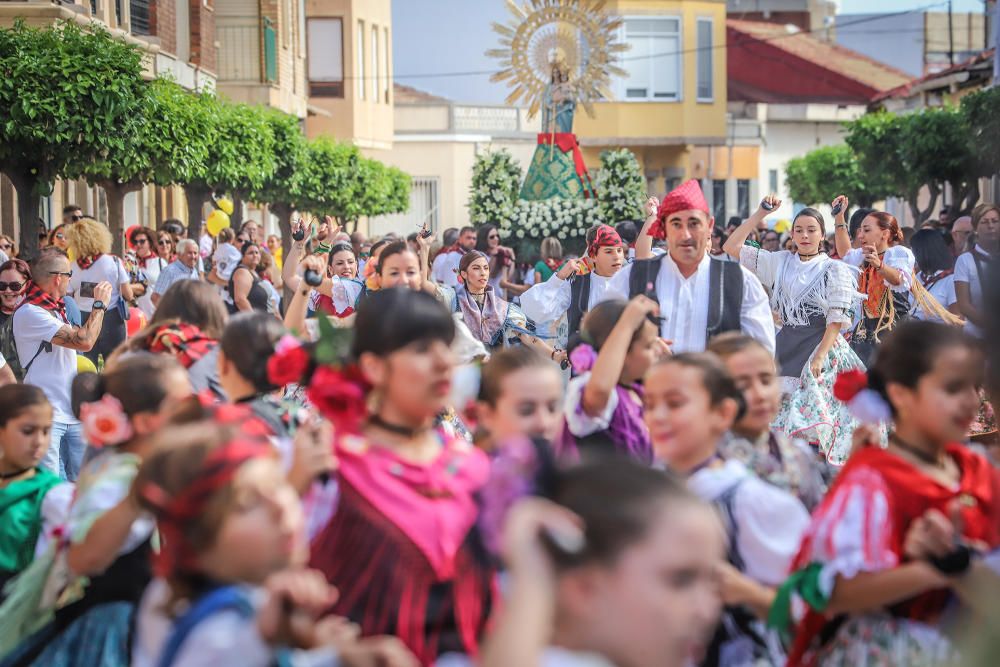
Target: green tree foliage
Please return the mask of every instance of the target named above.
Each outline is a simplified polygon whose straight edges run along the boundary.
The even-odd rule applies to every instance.
[[[611,224],[623,221],[637,222],[640,226],[645,218],[644,205],[647,196],[645,179],[635,155],[628,149],[602,151],[601,157],[602,167],[598,175],[596,186],[601,218]]]
[[[206,92],[194,97],[200,106],[200,112],[206,114],[209,130],[206,137],[209,153],[207,161],[197,167],[185,184],[188,201],[189,224],[196,227],[202,216],[202,206],[213,193],[230,193],[243,198],[264,187],[265,182],[276,172],[277,162],[273,130],[268,120],[269,112],[261,107],[228,103]]]
[[[520,165],[506,149],[496,151],[487,151],[478,156],[474,165],[469,199],[468,203],[471,223],[475,225],[490,223],[497,224],[504,220],[510,220],[514,217],[522,176]]]
[[[835,197],[846,193],[854,204],[869,207],[888,194],[885,190],[877,190],[877,179],[866,179],[862,172],[855,155],[849,146],[842,144],[818,148],[801,157],[790,160],[786,166],[786,180],[790,196],[797,202],[812,206],[832,202]]]
[[[142,110],[138,121],[125,128],[124,147],[93,159],[79,159],[70,164],[64,175],[71,178],[84,178],[92,184],[101,186],[106,191],[108,202],[108,223],[115,241],[115,252],[121,252],[124,226],[123,201],[126,194],[139,190],[145,184],[164,186],[190,182],[209,160],[210,148],[204,139],[212,130],[208,116],[196,98],[173,81],[158,78],[143,88]]]
[[[17,192],[21,250],[26,256],[37,252],[39,197],[50,194],[53,182],[73,163],[83,160],[100,160],[127,150],[128,140],[142,120],[145,84],[142,78],[142,54],[137,48],[97,27],[87,31],[72,23],[64,22],[48,28],[33,28],[18,20],[12,28],[0,30],[0,169],[12,182]]]
[[[952,186],[957,208],[965,211],[978,197],[978,188],[974,176],[974,160],[968,139],[969,131],[965,116],[956,108],[944,107],[899,115],[883,111],[866,115],[848,124],[847,143],[855,153],[865,179],[881,179],[887,188],[885,194],[906,197],[918,228],[934,211],[946,183]],[[925,186],[929,194],[927,205],[921,209],[918,202],[919,191]]]
[[[974,161],[975,175],[987,177],[1000,173],[1000,87],[996,86],[965,96],[961,101],[961,108],[969,128],[969,140]]]
[[[302,134],[299,121],[296,117],[274,110],[266,112],[265,120],[269,124],[274,143],[275,159],[275,169],[263,182],[260,186],[247,194],[252,201],[269,204],[271,210],[278,218],[284,249],[287,257],[291,242],[291,214],[300,207],[303,200],[302,188],[303,176],[307,169],[308,147],[305,138]]]

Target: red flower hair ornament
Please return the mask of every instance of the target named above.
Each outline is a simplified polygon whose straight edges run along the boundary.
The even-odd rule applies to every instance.
[[[356,364],[345,362],[351,334],[350,330],[334,328],[325,317],[319,317],[320,338],[314,343],[305,343],[291,336],[284,336],[278,341],[274,353],[267,362],[268,378],[273,385],[280,386],[296,383],[304,387],[309,400],[317,410],[333,424],[338,433],[356,433],[367,416],[367,396],[371,388]]]
[[[890,406],[880,393],[869,387],[869,379],[867,374],[860,370],[851,370],[839,373],[834,384],[833,391],[835,398],[847,404],[848,410],[852,416],[863,423],[876,424],[889,422],[892,416]]]

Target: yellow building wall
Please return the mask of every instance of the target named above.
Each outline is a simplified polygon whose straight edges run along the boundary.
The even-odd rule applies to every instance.
[[[608,11],[625,16],[681,16],[682,90],[681,100],[674,102],[632,102],[620,100],[595,104],[595,118],[590,118],[582,108],[578,108],[574,129],[582,144],[621,145],[689,142],[699,143],[707,139],[722,139],[726,132],[726,69],[725,28],[726,4],[724,0],[610,0],[607,5]],[[697,102],[697,18],[711,18],[713,22],[713,76],[714,98],[712,102]],[[628,57],[627,50],[622,57]]]
[[[306,134],[311,138],[326,136],[339,140],[352,142],[362,148],[385,150],[391,149],[394,130],[393,124],[392,59],[391,0],[306,0],[306,17],[340,17],[343,21],[343,46],[344,98],[322,97],[310,97],[309,104],[322,111],[306,119]],[[372,94],[372,42],[371,35],[373,26],[378,28],[380,95],[374,100]],[[364,27],[364,98],[359,97],[358,84],[357,42],[359,21]],[[388,86],[382,74],[388,72]],[[388,88],[387,99],[382,91]]]

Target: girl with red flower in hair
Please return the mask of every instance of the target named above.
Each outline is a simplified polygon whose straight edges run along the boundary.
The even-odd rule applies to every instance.
[[[153,437],[193,391],[185,369],[172,357],[136,351],[109,365],[103,375],[84,373],[74,379],[72,397],[74,410],[83,425],[83,433],[96,454],[83,464],[65,524],[51,537],[49,548],[9,584],[8,595],[0,609],[0,660],[5,665],[47,665],[109,667],[129,664],[129,636],[133,611],[151,575],[150,555],[153,549],[154,520],[139,508],[129,490]]]
[[[777,626],[786,626],[804,609],[788,664],[889,666],[959,664],[960,657],[942,619],[963,577],[984,549],[994,549],[1000,541],[1000,508],[996,473],[986,459],[962,445],[978,407],[983,360],[975,342],[957,328],[929,321],[913,321],[900,324],[885,336],[867,376],[857,371],[840,378],[834,390],[860,421],[893,421],[894,427],[886,447],[859,447],[848,460],[814,514],[793,566],[794,575],[780,588],[769,618]],[[954,539],[949,554],[915,548],[926,526],[950,518],[954,525]]]
[[[451,403],[455,322],[448,309],[428,293],[402,289],[384,289],[372,294],[359,308],[352,340],[344,359],[337,359],[336,343],[328,330],[312,348],[314,360],[304,380],[310,402],[334,423],[339,497],[331,516],[312,541],[311,566],[323,572],[341,594],[332,611],[359,624],[364,636],[390,634],[399,637],[425,666],[447,652],[476,656],[494,596],[494,572],[478,557],[479,541],[474,529],[479,512],[476,495],[490,474],[487,455],[435,425],[438,414]]]

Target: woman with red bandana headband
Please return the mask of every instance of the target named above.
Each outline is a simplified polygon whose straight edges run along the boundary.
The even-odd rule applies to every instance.
[[[599,225],[586,252],[593,270],[583,275],[578,275],[580,260],[568,260],[555,275],[545,282],[531,287],[521,297],[521,308],[531,320],[541,325],[556,322],[565,315],[569,332],[579,331],[582,318],[595,305],[604,299],[612,279],[625,264],[626,248],[621,238],[613,228],[607,225]],[[560,338],[565,338],[565,333],[561,332]]]

